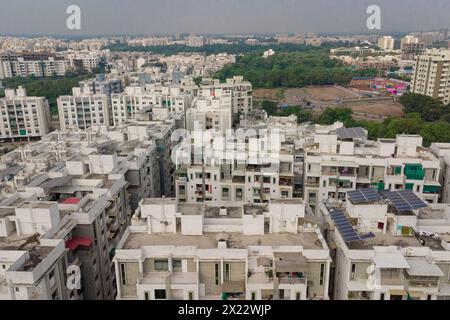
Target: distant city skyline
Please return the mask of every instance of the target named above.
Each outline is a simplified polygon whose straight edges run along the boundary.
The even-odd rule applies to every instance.
[[[109,0],[17,0],[3,3],[0,15],[0,35],[25,36],[46,35],[75,37],[84,36],[144,35],[186,33],[205,34],[251,34],[308,32],[327,33],[381,33],[437,30],[443,28],[450,28],[450,20],[448,14],[450,7],[450,0],[398,0],[394,2],[385,0],[314,0],[165,0],[135,0],[131,1]],[[381,8],[381,30],[368,30],[366,26],[367,15],[366,8],[374,3]],[[81,9],[81,30],[70,30],[66,28],[67,13],[66,8],[71,5],[78,5]]]

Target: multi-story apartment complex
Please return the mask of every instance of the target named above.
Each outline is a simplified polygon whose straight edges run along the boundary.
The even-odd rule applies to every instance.
[[[31,97],[27,96],[26,89],[19,86],[17,90],[13,89],[5,89],[5,98],[0,98],[0,138],[10,140],[36,139],[42,137],[50,131],[50,113],[48,101],[43,97]]]
[[[441,167],[439,181],[442,187],[441,194],[440,202],[445,203],[450,203],[450,187],[449,189],[450,183],[450,143],[432,143],[430,147],[430,151],[439,159],[440,163],[440,169]]]
[[[394,50],[395,39],[393,37],[389,36],[385,36],[378,39],[378,47],[383,50],[387,51],[391,51]]]
[[[181,92],[180,88],[164,86],[149,85],[145,87],[129,87],[125,88],[125,92],[121,94],[113,94],[111,99],[112,119],[114,126],[120,125],[136,118],[139,112],[151,113],[151,120],[160,121],[165,120],[173,116],[184,119],[185,110],[189,108],[191,103],[192,98],[191,94]]]
[[[123,87],[122,80],[118,78],[108,78],[103,74],[97,74],[95,79],[84,80],[79,82],[79,87],[83,89],[84,92],[92,94],[105,94],[110,95],[114,93],[120,93],[123,91]]]
[[[175,178],[176,174],[175,169],[175,164],[172,159],[172,150],[177,142],[173,140],[172,136],[176,128],[176,122],[174,119],[170,119],[163,121],[147,121],[138,119],[130,121],[125,126],[129,140],[143,139],[154,139],[156,144],[158,169],[159,175],[158,177],[160,185],[160,195],[167,197],[171,197],[175,196]]]
[[[187,109],[186,114],[186,129],[189,131],[199,130],[203,131],[208,130],[212,130],[216,132],[226,133],[226,130],[231,129],[232,125],[232,103],[231,96],[221,96],[219,97],[198,97],[194,98],[191,108]]]
[[[320,215],[324,221],[323,226],[327,235],[327,242],[332,249],[330,253],[333,259],[331,290],[333,300],[424,300],[449,299],[449,288],[450,250],[448,234],[450,226],[450,207],[446,204],[434,204],[428,205],[410,191],[390,191],[378,193],[372,189],[361,189],[353,193],[349,192],[345,204],[330,201],[320,205]]]
[[[199,90],[199,96],[208,97],[215,96],[213,97],[218,97],[226,95],[231,96],[232,104],[232,110],[233,114],[247,114],[252,108],[253,103],[252,94],[252,86],[250,82],[244,81],[242,76],[235,76],[235,77],[227,79],[225,83],[221,83],[218,79],[211,80],[205,79]]]
[[[379,190],[412,190],[428,201],[434,203],[438,202],[441,189],[439,178],[441,170],[439,160],[427,149],[422,146],[422,137],[414,135],[397,135],[396,139],[379,139],[375,142],[367,140],[366,132],[361,128],[327,128],[326,130],[318,129],[304,145],[304,199],[314,209],[328,198],[345,200],[345,193],[352,190],[371,186]]]
[[[70,62],[63,57],[55,54],[32,52],[16,53],[6,52],[4,53],[0,53],[0,79],[5,79],[15,77],[27,77],[32,76],[41,77],[64,76],[70,67]]]
[[[428,51],[424,54],[418,56],[416,62],[412,79],[411,92],[426,95],[440,100],[445,104],[450,103],[450,50],[444,50],[435,49]]]
[[[171,299],[197,300],[202,299],[251,300],[270,299],[289,300],[328,299],[328,284],[331,260],[329,254],[329,250],[319,229],[305,222],[304,203],[300,200],[274,201],[265,207],[249,205],[223,203],[199,204],[178,204],[176,199],[146,199],[142,201],[139,213],[133,217],[133,223],[123,237],[116,251],[115,261],[117,273],[118,299],[162,300]]]
[[[294,164],[294,156],[291,150],[282,148],[277,132],[270,132],[247,138],[243,136],[237,137],[214,133],[210,136],[202,136],[201,132],[194,132],[195,134],[184,140],[175,148],[174,159],[177,164],[177,174],[176,185],[177,197],[179,201],[191,203],[207,201],[226,201],[241,202],[249,204],[258,203],[266,203],[274,199],[291,198],[293,194]],[[265,150],[257,149],[262,146]]]
[[[60,96],[57,101],[60,125],[60,129],[64,131],[71,127],[82,129],[88,128],[92,126],[101,126],[110,125],[110,101],[107,94],[92,94],[87,86],[82,88],[73,88],[73,96]]]
[[[116,290],[114,265],[111,261],[119,240],[130,223],[131,214],[136,210],[141,199],[149,196],[160,197],[156,141],[151,138],[128,140],[124,130],[84,131],[53,132],[40,141],[2,156],[2,167],[11,168],[19,166],[18,170],[8,171],[13,182],[11,192],[0,198],[0,254],[11,266],[4,264],[5,275],[0,274],[0,297],[6,299],[114,299]],[[66,283],[71,276],[66,269],[75,266],[81,271],[80,287],[67,287]],[[51,249],[49,243],[58,248],[58,256],[52,255],[52,261],[46,258]],[[20,291],[14,284],[27,287],[21,297],[13,294],[13,290]],[[26,267],[21,266],[30,254],[34,264],[29,262]],[[36,274],[14,272],[19,271],[33,272],[35,267],[40,271]],[[61,267],[55,267],[55,261],[61,261]],[[13,258],[22,259],[17,263]],[[22,283],[24,277],[30,278]],[[38,246],[45,246],[41,251]]]

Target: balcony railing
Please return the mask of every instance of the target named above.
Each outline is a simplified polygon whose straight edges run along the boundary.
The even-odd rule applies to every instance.
[[[307,281],[306,277],[280,277],[279,279],[279,283],[282,284],[306,284],[306,280]]]

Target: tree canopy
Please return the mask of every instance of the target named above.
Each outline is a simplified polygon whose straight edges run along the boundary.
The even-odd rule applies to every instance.
[[[222,80],[237,75],[242,75],[247,80],[251,82],[254,87],[259,88],[300,87],[311,85],[345,85],[349,83],[354,76],[376,76],[376,70],[354,70],[351,68],[343,65],[340,61],[328,58],[328,49],[316,49],[310,50],[295,52],[282,52],[268,58],[263,58],[262,56],[254,54],[249,54],[239,57],[235,64],[226,66],[216,74],[216,77]]]

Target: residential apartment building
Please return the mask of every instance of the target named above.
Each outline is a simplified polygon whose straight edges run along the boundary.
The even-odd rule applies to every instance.
[[[172,159],[172,151],[177,143],[172,136],[176,128],[176,123],[175,119],[169,119],[162,121],[141,120],[137,119],[129,121],[124,127],[126,128],[128,139],[132,140],[141,139],[154,139],[156,144],[159,179],[160,195],[167,197],[175,197],[175,184],[176,170],[174,161]]]
[[[58,110],[60,125],[60,129],[64,131],[67,129],[72,127],[81,129],[85,129],[94,126],[106,126],[110,125],[110,104],[108,95],[104,94],[91,94],[89,88],[83,87],[85,88],[73,88],[73,95],[69,96],[60,96],[57,100]]]
[[[84,80],[79,82],[79,86],[84,92],[92,94],[105,94],[110,96],[114,93],[120,93],[123,91],[123,87],[122,80],[118,78],[108,78],[103,74],[97,74],[95,79]]]
[[[43,97],[31,97],[27,96],[26,89],[20,86],[16,89],[5,89],[5,98],[0,98],[0,138],[10,140],[37,139],[43,136],[49,132],[51,127],[50,120],[50,113],[48,101]]]
[[[218,97],[198,97],[194,98],[191,108],[187,109],[186,114],[186,129],[189,131],[199,130],[203,131],[208,130],[213,130],[216,132],[226,133],[227,130],[232,128],[232,103],[231,96],[222,96]]]
[[[305,223],[303,202],[298,200],[274,201],[265,207],[224,203],[196,204],[178,204],[176,199],[146,199],[142,201],[140,213],[134,216],[132,225],[122,239],[116,251],[115,261],[117,273],[118,299],[161,300],[171,299],[190,300],[215,299],[236,300],[260,300],[264,299],[287,300],[328,299],[328,282],[331,261],[328,248],[321,233],[315,226]]]
[[[426,300],[449,299],[450,246],[448,237],[450,210],[448,204],[431,204],[427,205],[410,191],[389,192],[377,194],[374,190],[360,189],[363,197],[348,193],[345,204],[330,201],[320,205],[320,215],[324,221],[324,230],[328,245],[333,248],[330,253],[333,259],[331,291],[332,299],[341,300]]]
[[[414,93],[426,95],[440,100],[445,104],[450,103],[450,50],[443,50],[435,49],[426,52],[426,53],[418,56],[416,62],[412,79],[411,91]]]
[[[125,88],[125,92],[121,94],[113,94],[111,99],[112,119],[114,126],[118,126],[136,118],[138,113],[142,111],[151,114],[150,119],[156,121],[164,121],[172,116],[184,118],[185,110],[189,108],[192,98],[192,94],[183,93],[178,88],[166,87],[160,86],[160,89],[155,89],[159,86],[147,86],[145,87],[129,87]]]
[[[394,50],[395,39],[393,37],[389,36],[385,36],[378,39],[378,47],[383,50],[387,51],[391,51]]]
[[[441,169],[439,161],[430,151],[422,146],[422,137],[414,135],[397,135],[396,139],[379,139],[375,142],[367,140],[367,133],[361,128],[334,128],[329,127],[316,130],[311,139],[304,144],[304,198],[314,211],[326,199],[338,199],[345,200],[346,192],[356,189],[369,187],[371,186],[379,190],[413,190],[428,202],[437,203],[440,196],[441,186],[439,179]]]
[[[242,136],[238,137],[215,133],[210,136],[204,136],[199,132],[182,141],[174,150],[174,158],[177,166],[176,189],[178,201],[191,203],[207,201],[227,201],[240,202],[248,204],[261,203],[266,203],[274,199],[284,199],[291,198],[293,194],[294,166],[294,156],[291,150],[282,148],[278,133],[269,131],[258,136],[248,137]],[[261,145],[265,150],[258,149]]]
[[[221,83],[218,79],[205,79],[200,88],[198,96],[209,97],[218,97],[222,96],[227,95],[231,96],[232,104],[232,110],[233,114],[247,114],[251,110],[253,105],[252,92],[252,86],[250,82],[244,81],[242,76],[235,76],[232,78],[227,79],[225,83]]]
[[[55,54],[34,52],[15,53],[5,52],[0,54],[0,79],[4,79],[16,77],[27,77],[31,76],[40,77],[64,76],[70,67],[70,62],[63,57]]]
[[[450,187],[449,189],[450,183],[450,143],[432,143],[430,147],[430,151],[439,159],[441,169],[440,174],[439,181],[442,187],[441,193],[441,197],[440,199],[442,203],[450,203]]]

